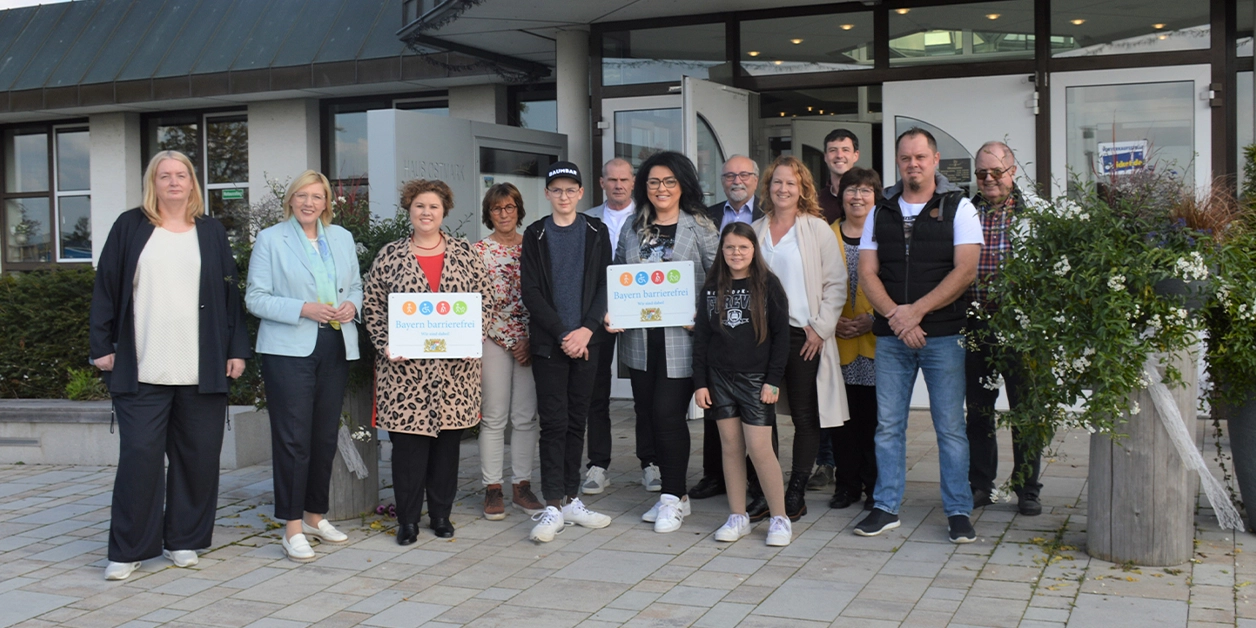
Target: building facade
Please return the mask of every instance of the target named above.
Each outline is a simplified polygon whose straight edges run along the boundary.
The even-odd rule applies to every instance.
[[[763,164],[784,152],[801,156],[823,181],[822,137],[839,125],[861,137],[861,161],[894,180],[893,137],[908,126],[926,126],[938,136],[947,174],[963,186],[972,184],[972,153],[987,139],[1005,140],[1016,151],[1025,183],[1052,193],[1107,173],[1132,159],[1176,170],[1200,185],[1240,175],[1242,147],[1252,142],[1253,0],[991,0],[867,0],[852,2],[737,0],[586,0],[578,3],[537,0],[79,0],[0,12],[0,270],[16,272],[92,262],[117,214],[139,204],[142,172],[148,156],[161,149],[179,149],[193,157],[211,214],[270,196],[270,185],[313,167],[343,185],[360,185],[376,199],[396,194],[369,186],[367,112],[394,108],[561,133],[567,137],[567,157],[589,172],[614,155],[638,163],[656,149],[682,149],[698,161],[710,202],[719,201],[718,164],[733,153],[747,153]],[[479,174],[535,174],[498,154],[497,164],[479,163]],[[588,176],[591,204],[601,196]]]

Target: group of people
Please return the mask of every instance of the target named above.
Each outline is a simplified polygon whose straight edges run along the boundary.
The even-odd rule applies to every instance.
[[[339,545],[349,538],[325,519],[349,361],[359,359],[358,324],[374,347],[377,427],[389,433],[400,545],[416,542],[426,496],[429,527],[437,537],[451,537],[462,430],[478,425],[484,517],[505,518],[505,429],[510,426],[510,504],[533,517],[532,541],[549,542],[569,524],[602,529],[612,518],[585,507],[580,496],[606,490],[611,452],[609,405],[612,373],[619,365],[631,380],[642,485],[661,496],[641,518],[662,534],[679,530],[694,500],[726,493],[731,514],[714,538],[735,542],[768,516],[767,544],[789,545],[813,470],[831,456],[835,490],[829,506],[842,509],[862,500],[869,513],[853,530],[868,537],[896,527],[905,484],[905,432],[913,384],[923,370],[939,445],[942,495],[952,542],[973,542],[972,509],[992,503],[997,465],[993,380],[998,346],[965,340],[965,331],[981,328],[978,309],[998,307],[983,287],[1009,252],[1008,233],[1022,204],[1012,150],[998,141],[981,146],[975,162],[980,193],[971,200],[939,174],[936,141],[926,130],[910,129],[896,140],[896,160],[903,179],[883,192],[877,172],[858,167],[858,137],[838,128],[825,139],[826,182],[819,188],[805,164],[790,155],[774,160],[762,181],[755,161],[735,155],[722,166],[725,202],[706,207],[694,164],[679,152],[659,151],[636,168],[622,158],[606,162],[599,181],[607,202],[582,214],[583,178],[574,163],[555,162],[544,177],[550,214],[526,226],[523,195],[509,182],[490,186],[480,205],[489,236],[473,244],[441,228],[455,201],[441,180],[409,180],[399,194],[414,231],[381,249],[363,278],[350,232],[332,223],[332,191],[326,176],[307,170],[292,182],[283,198],[283,221],[257,234],[242,295],[225,228],[205,213],[193,164],[178,151],[158,152],[145,170],[143,204],[116,220],[101,254],[91,312],[91,352],[111,391],[122,442],[112,507],[107,579],[126,579],[142,560],[163,554],[180,567],[193,566],[212,535],[227,389],[252,356],[244,310],[261,319],[256,343],[270,411],[276,518],[285,522],[281,548],[295,562],[315,559],[311,541]],[[481,293],[483,300],[482,359],[409,359],[389,352],[388,296],[416,292]],[[611,264],[692,261],[698,295],[693,325],[618,330],[608,314],[606,271]],[[1022,514],[1040,513],[1037,452],[1026,452],[1014,435],[1017,469],[1012,478]],[[691,445],[686,417],[691,398],[705,411],[702,480],[686,487]],[[789,479],[778,463],[777,411],[794,421]],[[1003,374],[1012,404],[1018,403],[1016,369]],[[541,497],[531,487],[533,457],[539,450]]]

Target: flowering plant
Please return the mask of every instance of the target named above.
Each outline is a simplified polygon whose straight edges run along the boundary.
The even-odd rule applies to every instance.
[[[1210,273],[1215,257],[1211,234],[1199,226],[1198,215],[1183,215],[1183,205],[1207,210],[1173,174],[1150,169],[1113,178],[1096,185],[1071,184],[1071,195],[1051,202],[1031,203],[1021,215],[1021,222],[1011,235],[1012,252],[989,287],[999,309],[984,313],[994,340],[1020,361],[1024,387],[1018,408],[1003,415],[1002,421],[1018,428],[1030,447],[1047,447],[1056,429],[1081,427],[1117,436],[1124,417],[1142,411],[1130,400],[1130,392],[1149,386],[1144,367],[1149,356],[1171,354],[1197,345],[1203,317],[1195,302]],[[1181,383],[1181,374],[1166,363],[1166,383]],[[995,389],[999,382],[985,383]]]

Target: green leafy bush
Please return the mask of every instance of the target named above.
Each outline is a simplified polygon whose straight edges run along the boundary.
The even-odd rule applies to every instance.
[[[72,268],[3,275],[0,279],[0,398],[63,398],[70,379],[70,368],[87,368],[90,350],[89,339],[89,315],[95,272],[90,268]]]
[[[69,380],[65,389],[65,397],[70,400],[83,401],[105,400],[110,398],[110,394],[101,377],[98,370],[92,367],[69,368]]]

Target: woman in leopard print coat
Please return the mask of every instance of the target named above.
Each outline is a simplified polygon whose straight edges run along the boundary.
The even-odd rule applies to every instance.
[[[388,350],[388,297],[390,293],[425,292],[477,292],[483,294],[484,320],[490,320],[490,279],[481,257],[466,240],[443,234],[440,224],[453,205],[452,191],[441,181],[414,180],[403,185],[400,206],[409,208],[414,234],[384,246],[374,261],[364,284],[363,321],[377,352],[375,363],[377,419],[378,427],[389,431],[393,446],[392,463],[399,525],[397,540],[402,546],[415,541],[426,490],[431,529],[441,538],[453,537],[454,530],[449,518],[456,491],[459,444],[463,431],[480,422],[481,388],[481,365],[478,359],[391,359]]]

